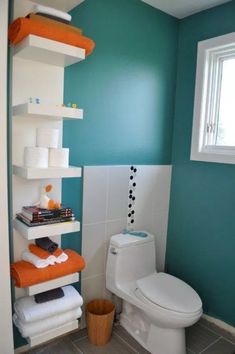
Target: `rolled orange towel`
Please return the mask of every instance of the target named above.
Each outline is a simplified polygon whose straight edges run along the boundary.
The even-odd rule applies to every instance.
[[[87,55],[91,54],[94,49],[95,45],[93,40],[73,31],[65,30],[65,29],[51,23],[44,22],[40,22],[31,18],[18,18],[14,21],[13,21],[9,27],[8,35],[11,44],[16,44],[20,42],[26,37],[30,34],[38,36],[60,42],[85,49],[86,56]]]
[[[29,244],[28,247],[29,251],[35,255],[42,259],[46,259],[50,256],[52,256],[59,257],[63,252],[63,250],[59,248],[57,248],[57,249],[54,253],[50,253],[39,247],[34,244]]]
[[[63,276],[81,271],[85,268],[85,261],[83,257],[73,250],[68,249],[64,251],[68,256],[68,260],[64,263],[53,265],[55,266],[50,266],[46,268],[40,269],[35,268],[35,266],[29,263],[24,261],[20,261],[16,262],[11,265],[11,276],[15,282],[15,286],[22,288],[34,285],[40,283],[58,278]]]

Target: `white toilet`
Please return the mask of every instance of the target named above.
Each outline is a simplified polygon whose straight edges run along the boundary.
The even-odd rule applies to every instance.
[[[200,298],[196,292],[188,285],[184,282],[172,276],[165,273],[157,273],[156,270],[154,237],[147,232],[147,237],[140,237],[127,234],[119,234],[111,237],[108,254],[106,272],[106,286],[108,290],[124,300],[122,312],[120,318],[120,323],[141,345],[153,354],[186,354],[185,337],[185,328],[192,325],[197,322],[202,314],[202,303]]]

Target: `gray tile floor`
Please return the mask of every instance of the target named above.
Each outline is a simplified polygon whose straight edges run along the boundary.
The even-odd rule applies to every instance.
[[[112,337],[109,343],[103,347],[98,347],[94,346],[89,343],[86,330],[77,331],[53,341],[44,345],[28,351],[24,354],[135,354],[148,354],[149,352],[143,348],[119,325],[115,325],[114,328]],[[235,354],[235,337],[203,319],[201,319],[197,324],[187,329],[186,334],[187,354]]]

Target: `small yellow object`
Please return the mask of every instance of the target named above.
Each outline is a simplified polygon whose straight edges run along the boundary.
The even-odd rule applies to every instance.
[[[77,108],[77,104],[75,103],[73,103],[72,106],[72,108]]]

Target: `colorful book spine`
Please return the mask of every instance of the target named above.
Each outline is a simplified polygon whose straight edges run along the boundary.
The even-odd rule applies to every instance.
[[[52,224],[64,222],[73,221],[75,220],[75,217],[65,217],[49,219],[44,221],[37,221],[33,222],[28,219],[25,217],[20,213],[16,215],[16,218],[24,223],[28,226],[32,227],[34,226],[38,226]]]

